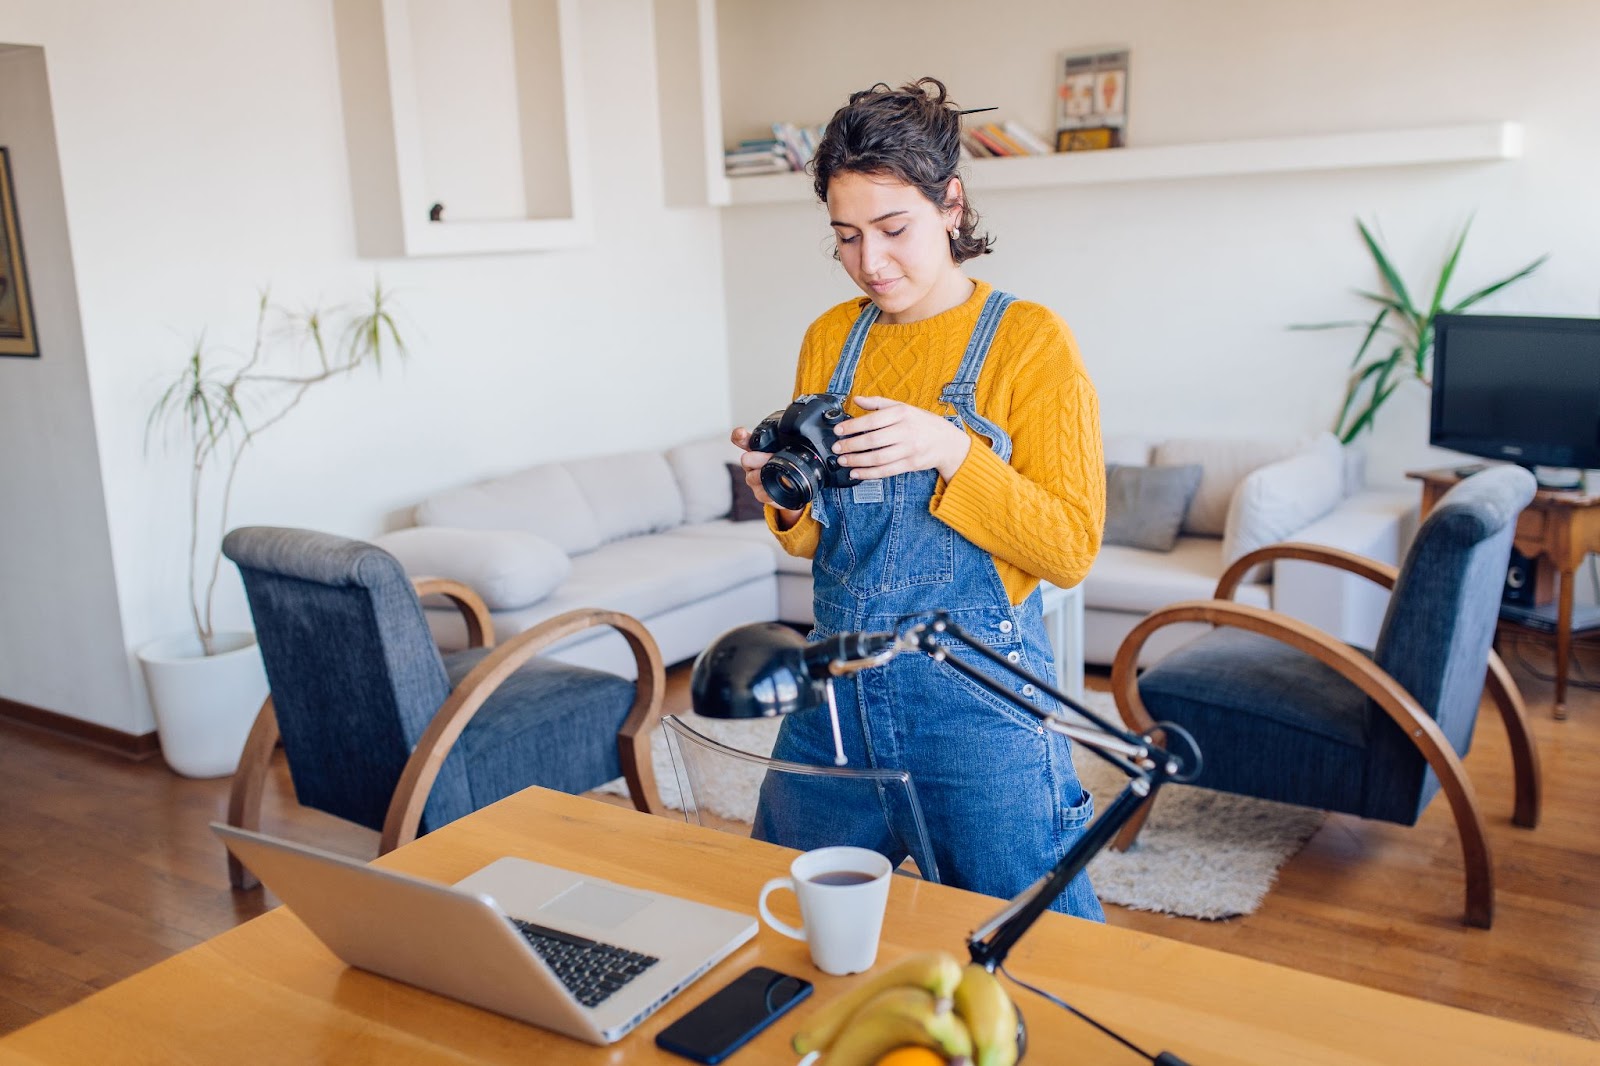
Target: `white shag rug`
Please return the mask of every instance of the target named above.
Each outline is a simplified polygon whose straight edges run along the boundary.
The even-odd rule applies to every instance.
[[[1135,909],[1203,919],[1222,919],[1257,911],[1283,863],[1319,828],[1325,816],[1321,811],[1179,785],[1168,785],[1161,793],[1134,849],[1122,854],[1106,848],[1088,866],[1092,883],[1102,901]],[[752,820],[761,781],[760,769],[731,759],[717,766],[700,803],[705,812],[746,824]],[[717,720],[686,713],[679,715],[698,732],[739,750],[765,755],[773,749],[780,719]],[[1095,798],[1097,812],[1105,810],[1127,781],[1121,773],[1093,754],[1074,746],[1074,760],[1081,781]],[[675,811],[683,809],[679,784],[662,730],[651,738],[657,784],[664,803]],[[1084,703],[1115,722],[1118,716],[1110,693],[1088,692]],[[599,790],[626,796],[620,778]]]

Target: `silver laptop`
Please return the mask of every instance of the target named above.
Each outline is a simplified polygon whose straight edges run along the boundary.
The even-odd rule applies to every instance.
[[[608,1044],[621,1038],[685,987],[754,936],[758,925],[751,916],[618,884],[523,859],[503,857],[450,887],[272,837],[212,822],[229,849],[341,959],[355,966],[594,1044]]]

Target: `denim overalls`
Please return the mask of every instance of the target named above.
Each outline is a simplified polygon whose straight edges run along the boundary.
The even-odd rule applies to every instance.
[[[945,883],[1006,899],[1021,892],[1055,865],[1092,815],[1092,800],[1079,784],[1065,737],[1045,731],[1036,719],[926,655],[905,653],[881,667],[834,680],[845,752],[851,765],[910,770],[923,808],[935,860]],[[942,608],[963,629],[1036,676],[1055,677],[1038,590],[1014,608],[990,556],[928,512],[938,472],[921,470],[816,493],[810,512],[823,529],[813,563],[816,637],[842,632],[890,630],[906,614]],[[803,850],[841,843],[873,848],[897,863],[908,853],[887,827],[904,821],[896,812],[863,809],[863,794],[820,779],[786,780],[771,774],[764,783],[753,835]],[[1013,443],[1004,431],[974,410],[975,385],[1003,314],[1015,297],[994,291],[983,307],[955,380],[945,386],[940,399],[957,411],[950,421],[971,426],[988,438],[996,454],[1009,461]],[[816,765],[831,765],[835,750],[828,711],[824,707],[786,717],[773,755],[781,759]],[[849,334],[828,391],[848,396],[866,337],[879,309],[869,301]],[[1097,920],[1104,915],[1085,875],[1080,874],[1054,902],[1054,909]],[[1000,680],[1040,706],[1056,706],[1049,697],[1007,675]],[[950,654],[999,677],[994,667],[947,638]]]

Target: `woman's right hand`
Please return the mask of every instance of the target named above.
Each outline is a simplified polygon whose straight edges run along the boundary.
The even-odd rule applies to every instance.
[[[730,436],[731,442],[744,451],[740,458],[744,472],[745,482],[759,502],[774,509],[778,527],[785,530],[794,526],[799,520],[803,512],[778,507],[767,493],[761,481],[760,470],[771,457],[769,453],[750,450],[749,444],[751,433],[749,429],[743,426],[734,428]]]

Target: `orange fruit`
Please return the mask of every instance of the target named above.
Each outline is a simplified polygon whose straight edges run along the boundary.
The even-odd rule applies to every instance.
[[[878,1059],[875,1066],[946,1066],[946,1061],[942,1055],[931,1049],[919,1046],[905,1046],[893,1050]]]

